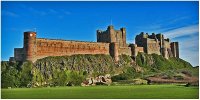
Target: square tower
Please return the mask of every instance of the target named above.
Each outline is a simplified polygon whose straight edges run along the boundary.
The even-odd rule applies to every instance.
[[[97,30],[97,42],[100,42],[113,43],[115,42],[119,44],[119,47],[127,47],[126,42],[126,29],[124,28],[120,28],[120,30],[116,30],[115,31],[114,26],[110,25],[111,26],[108,26],[106,31]]]
[[[170,45],[173,56],[174,57],[180,58],[179,57],[179,46],[178,42],[172,42]]]

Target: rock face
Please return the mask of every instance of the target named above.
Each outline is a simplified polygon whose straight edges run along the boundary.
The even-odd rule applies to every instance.
[[[41,72],[46,74],[47,75],[53,73],[54,70],[71,70],[80,71],[84,71],[88,74],[92,74],[93,72],[102,73],[107,73],[111,72],[114,67],[115,67],[115,63],[113,61],[112,57],[108,55],[74,55],[72,56],[53,57],[50,57],[39,60],[34,63],[36,68],[40,70]]]
[[[60,77],[58,73],[66,73],[68,70],[73,71],[77,71],[81,73],[84,73],[85,78],[88,78],[84,81],[81,81],[83,85],[87,85],[106,84],[110,84],[111,82],[109,75],[104,74],[108,73],[113,75],[122,73],[126,73],[126,68],[132,67],[134,71],[131,75],[135,75],[138,74],[138,76],[143,73],[147,75],[152,71],[156,72],[157,71],[171,70],[173,69],[175,70],[181,68],[185,68],[192,67],[190,64],[185,61],[184,61],[179,58],[172,58],[168,59],[168,60],[161,56],[156,54],[148,55],[144,53],[139,53],[136,60],[138,62],[134,62],[132,58],[130,56],[124,55],[119,56],[120,58],[118,62],[116,63],[114,59],[109,55],[77,55],[67,56],[53,57],[49,57],[37,60],[34,64],[34,68],[33,72],[36,78],[41,78],[39,79],[43,81],[39,83],[43,84],[43,82],[45,82],[49,85],[52,80],[58,79],[57,76]]]
[[[129,67],[133,67],[133,69],[136,65],[132,62],[134,62],[130,56],[123,55],[119,56],[121,58],[120,59],[117,64],[114,59],[109,55],[74,55],[70,56],[50,57],[49,57],[37,60],[34,64],[33,70],[32,72],[34,76],[34,77],[37,81],[36,82],[40,81],[39,83],[42,85],[46,85],[42,83],[45,82],[50,85],[53,80],[55,85],[57,83],[54,81],[61,80],[58,78],[64,75],[70,71],[74,71],[76,72],[85,78],[90,77],[90,78],[84,81],[79,80],[84,83],[82,84],[89,85],[94,84],[92,83],[103,84],[110,84],[111,82],[110,75],[109,74],[116,74],[122,73],[125,68]],[[71,75],[66,75],[66,77],[69,76]],[[106,74],[106,73],[110,73],[107,75]]]
[[[48,57],[40,59],[33,63],[29,61],[25,62],[3,62],[1,65],[2,87],[22,87],[31,86],[35,87],[40,86],[66,86],[81,85],[85,86],[94,85],[105,84],[109,85],[112,81],[115,82],[115,80],[126,80],[130,79],[139,78],[143,79],[150,76],[158,74],[162,71],[164,73],[162,79],[171,79],[172,75],[177,73],[176,70],[185,69],[181,73],[186,75],[188,77],[195,76],[199,77],[198,68],[192,68],[191,64],[179,58],[173,58],[165,59],[163,56],[154,54],[149,55],[144,53],[138,53],[138,56],[136,58],[136,63],[131,56],[123,55],[119,55],[120,60],[116,63],[114,59],[109,55],[100,55],[102,54],[94,55],[79,55],[52,57]],[[182,77],[179,75],[175,75],[174,79],[178,79],[178,81],[182,81],[181,79],[187,79],[186,77]],[[11,77],[18,80],[11,80],[10,76]],[[110,75],[113,77],[111,82]],[[153,80],[156,78],[150,78]],[[105,74],[110,73],[107,75]],[[195,80],[197,79],[192,79]]]
[[[84,86],[98,85],[105,85],[103,84],[108,85],[110,85],[112,82],[110,74],[106,74],[105,76],[101,75],[100,75],[96,77],[90,77],[85,80],[87,81],[82,82],[81,85]]]

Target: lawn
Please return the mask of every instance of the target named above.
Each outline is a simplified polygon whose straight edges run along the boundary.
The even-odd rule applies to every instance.
[[[176,99],[180,98],[185,99],[199,98],[199,88],[197,87],[188,87],[177,85],[134,85],[130,86],[100,86],[80,87],[60,87],[32,88],[19,88],[5,89],[1,89],[1,97],[4,99],[8,98],[13,99],[13,98],[24,99],[22,98],[31,99],[40,98],[40,99],[44,98],[48,99],[49,98],[57,99],[62,98],[75,98],[77,99],[82,98],[86,99],[90,98],[97,99],[101,98],[101,99],[105,98],[109,99],[110,98],[114,99],[116,98],[120,99],[124,98],[124,99],[128,98],[137,99],[143,98],[141,99],[150,99],[155,98],[162,99],[160,98],[172,99]]]

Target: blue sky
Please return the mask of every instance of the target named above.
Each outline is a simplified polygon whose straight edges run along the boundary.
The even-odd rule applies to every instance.
[[[1,43],[1,60],[8,60],[10,56],[14,56],[14,48],[23,48],[23,31],[33,31],[36,29],[37,33],[37,37],[42,38],[50,38],[71,40],[92,41],[96,41],[96,30],[99,29],[105,30],[112,20],[112,25],[117,29],[125,27],[127,31],[127,43],[134,43],[135,36],[141,32],[148,32],[150,35],[152,32],[159,33],[163,33],[165,37],[169,37],[173,41],[178,41],[180,48],[180,58],[190,62],[194,66],[199,65],[199,21],[198,6],[199,6],[197,1],[177,2],[176,1],[170,2],[159,2],[155,1],[147,2],[148,1],[138,2],[135,1],[131,2],[45,2],[39,1],[41,2],[2,2],[2,10],[1,16],[2,20]]]

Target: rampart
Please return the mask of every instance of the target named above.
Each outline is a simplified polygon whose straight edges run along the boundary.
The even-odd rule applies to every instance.
[[[171,43],[169,39],[164,39],[164,36],[161,34],[156,34],[152,33],[152,35],[144,34],[143,32],[140,34],[136,36],[135,43],[137,44],[127,44],[126,41],[126,29],[124,28],[120,28],[120,30],[115,30],[113,26],[111,25],[112,26],[108,26],[107,30],[103,31],[101,30],[97,30],[97,42],[72,41],[68,40],[59,40],[53,39],[37,38],[36,32],[24,32],[24,39],[23,48],[15,48],[14,51],[14,57],[10,57],[10,61],[16,60],[14,61],[24,61],[28,60],[34,62],[38,59],[39,59],[50,56],[60,56],[80,54],[103,54],[110,55],[114,58],[115,62],[119,60],[119,55],[128,55],[134,57],[132,58],[136,58],[138,52],[144,52],[148,54],[152,54],[154,53],[159,55],[163,55],[165,58],[172,57],[179,57],[179,51],[178,42],[172,42]]]
[[[136,36],[135,40],[135,44],[136,42],[137,46],[142,47],[144,48],[144,52],[148,54],[156,54],[161,55],[167,59],[170,57],[179,57],[179,51],[178,42],[170,42],[170,39],[165,39],[163,34],[157,34],[153,33],[150,35],[148,35],[148,33],[141,32],[140,34]]]
[[[88,42],[73,41],[59,40],[43,39],[37,39],[37,46],[36,59],[45,58],[43,57],[52,56],[61,56],[66,55],[83,54],[105,54],[109,55],[109,43],[104,43]]]

